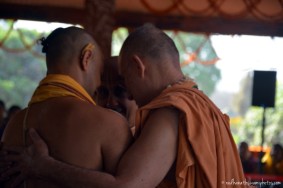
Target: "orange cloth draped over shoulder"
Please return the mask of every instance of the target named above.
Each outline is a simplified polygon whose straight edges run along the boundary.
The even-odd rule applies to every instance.
[[[86,91],[80,84],[70,77],[66,75],[56,74],[49,74],[40,82],[32,97],[30,103],[29,101],[29,105],[39,102],[44,101],[51,98],[58,97],[74,97],[80,100],[88,102],[92,104],[92,105],[96,105],[96,104],[89,94]]]
[[[180,111],[178,133],[178,149],[176,161],[176,181],[175,186],[169,185],[165,181],[161,183],[159,187],[168,187],[191,188],[214,188],[233,187],[247,187],[238,152],[229,128],[229,117],[221,112],[208,97],[195,87],[195,83],[189,80],[187,80],[168,87],[157,97],[148,104],[140,108],[137,113],[136,122],[136,137],[139,135],[149,115],[151,110],[164,107],[174,107]]]

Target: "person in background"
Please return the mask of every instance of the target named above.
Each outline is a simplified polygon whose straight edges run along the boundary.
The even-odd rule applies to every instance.
[[[254,158],[252,154],[249,150],[249,146],[247,142],[241,142],[239,146],[239,153],[243,168],[244,172],[247,173],[257,173],[258,171],[257,172],[258,161]]]
[[[266,174],[279,175],[283,175],[283,148],[281,144],[279,143],[277,143],[273,145],[270,153],[266,153],[262,160],[262,161],[264,164],[264,173]]]
[[[128,120],[130,128],[134,135],[134,124],[136,112],[138,107],[133,99],[129,95],[127,91],[125,86],[123,76],[119,75],[118,68],[118,56],[114,56],[109,58],[104,61],[104,70],[102,74],[101,80],[101,84],[96,91],[94,95],[95,100],[96,100],[98,105],[102,106],[102,107],[111,109],[123,115]]]
[[[3,122],[6,127],[6,125],[19,111],[21,111],[21,107],[17,105],[12,105],[7,111],[7,115],[4,119]]]

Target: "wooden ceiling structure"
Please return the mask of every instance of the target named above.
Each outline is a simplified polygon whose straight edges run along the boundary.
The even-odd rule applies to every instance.
[[[52,22],[61,22],[75,24],[80,24],[92,34],[102,48],[105,55],[111,55],[111,38],[113,29],[120,27],[126,27],[130,29],[137,27],[149,22],[154,24],[161,29],[176,30],[191,32],[228,34],[243,34],[254,35],[277,36],[283,37],[283,0],[0,0],[0,19],[21,19]]]

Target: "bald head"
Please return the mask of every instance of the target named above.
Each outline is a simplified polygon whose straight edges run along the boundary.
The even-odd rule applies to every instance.
[[[63,28],[58,28],[53,31],[46,39],[42,41],[42,45],[43,47],[42,52],[46,53],[47,66],[48,68],[52,68],[52,66],[58,66],[66,63],[70,63],[74,61],[79,59],[83,48],[88,44],[91,43],[95,44],[95,42],[89,34],[84,30],[80,28],[71,26],[73,27]]]
[[[160,93],[165,88],[169,85],[184,77],[180,67],[178,51],[172,39],[163,32],[152,25],[147,24],[137,29],[129,35],[123,44],[119,57],[119,70],[125,81],[126,86],[130,95],[134,98],[138,105],[142,106],[146,104]]]
[[[131,33],[125,41],[123,45],[121,50],[121,54],[123,54],[123,56],[131,56],[132,54],[136,54],[144,58],[150,58],[158,62],[162,62],[164,59],[168,60],[174,64],[178,67],[179,65],[179,54],[177,49],[172,39],[168,36],[165,33],[154,26],[150,24],[147,24],[135,30],[135,31]]]
[[[46,53],[47,74],[60,74],[67,75],[71,77],[84,87],[91,95],[100,84],[100,74],[102,70],[102,61],[101,52],[99,47],[91,36],[83,29],[76,27],[72,26],[67,28],[58,28],[53,31],[45,40],[42,40],[42,45],[43,47],[42,52]]]

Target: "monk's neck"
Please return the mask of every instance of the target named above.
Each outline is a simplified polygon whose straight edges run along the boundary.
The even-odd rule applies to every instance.
[[[159,96],[164,90],[170,86],[175,85],[173,84],[179,83],[187,79],[186,78],[183,74],[179,74],[177,75],[171,76],[171,79],[165,80],[164,79],[162,83],[160,83],[159,87],[156,87],[154,93],[153,91],[151,96],[152,96],[150,101],[155,98]],[[170,75],[168,75],[167,78],[170,78]]]
[[[186,76],[181,73],[176,73],[170,77],[168,76],[169,79],[168,80],[164,85],[163,88],[163,90],[167,88],[169,86],[171,86],[181,82],[187,79]]]

